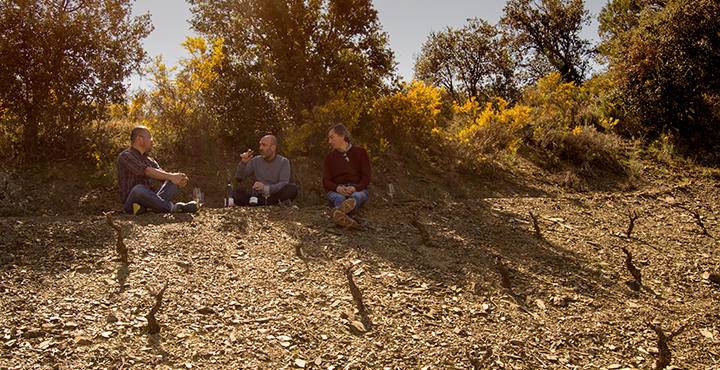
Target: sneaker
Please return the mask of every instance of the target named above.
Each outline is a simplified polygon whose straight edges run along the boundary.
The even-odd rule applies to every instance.
[[[339,210],[335,210],[333,214],[333,217],[336,224],[343,227],[357,227],[358,223],[349,216],[341,211]]]
[[[356,200],[354,199],[346,199],[341,205],[336,208],[338,210],[344,213],[344,214],[348,214],[353,211],[356,205]]]
[[[179,213],[190,213],[197,212],[200,208],[199,204],[195,201],[190,201],[192,202],[184,203],[176,203],[177,211]]]
[[[139,215],[147,212],[148,210],[147,208],[140,205],[141,204],[133,203],[133,214],[135,215]]]

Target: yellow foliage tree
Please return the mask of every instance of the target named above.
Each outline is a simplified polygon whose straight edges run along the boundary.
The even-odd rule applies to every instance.
[[[180,61],[181,69],[174,78],[177,67],[168,68],[163,62],[161,57],[157,57],[153,64],[148,67],[147,71],[154,86],[150,91],[139,95],[133,102],[132,112],[142,103],[144,110],[143,124],[152,128],[155,133],[167,142],[175,142],[189,134],[196,137],[200,134],[213,135],[216,128],[212,114],[207,108],[206,98],[209,91],[218,78],[217,67],[222,63],[224,56],[222,49],[223,39],[215,39],[210,47],[203,38],[188,38],[181,44],[191,56]]]

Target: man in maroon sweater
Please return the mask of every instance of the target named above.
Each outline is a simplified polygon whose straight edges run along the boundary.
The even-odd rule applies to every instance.
[[[369,156],[365,148],[350,144],[351,134],[343,124],[335,124],[328,128],[327,132],[328,142],[333,149],[325,155],[323,167],[323,186],[328,191],[327,198],[330,205],[334,207],[333,218],[338,225],[345,227],[356,227],[358,224],[351,216],[360,206],[367,202],[369,196],[367,188],[371,180],[371,172]]]

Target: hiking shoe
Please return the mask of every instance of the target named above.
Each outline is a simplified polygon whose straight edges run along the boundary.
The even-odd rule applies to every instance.
[[[176,203],[177,211],[179,213],[190,213],[197,212],[200,208],[199,204],[195,201],[190,201],[192,202],[184,203]]]
[[[336,224],[343,227],[357,227],[358,223],[349,216],[341,211],[339,210],[335,210],[333,214],[333,217]]]
[[[137,203],[133,203],[133,214],[135,215],[139,215],[147,212],[149,210],[145,207],[144,207]]]
[[[348,214],[353,211],[356,205],[356,200],[354,199],[346,199],[341,205],[336,208],[338,210],[344,213],[344,214]]]

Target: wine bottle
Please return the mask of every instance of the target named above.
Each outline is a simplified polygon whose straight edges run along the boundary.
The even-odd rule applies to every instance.
[[[228,180],[227,184],[227,188],[225,200],[225,205],[226,207],[233,206],[234,204],[234,199],[232,193],[232,191],[231,180]]]

